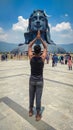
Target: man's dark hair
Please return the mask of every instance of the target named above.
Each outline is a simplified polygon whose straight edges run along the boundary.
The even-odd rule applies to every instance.
[[[35,45],[34,48],[34,53],[36,54],[40,54],[41,52],[41,46],[39,45]]]

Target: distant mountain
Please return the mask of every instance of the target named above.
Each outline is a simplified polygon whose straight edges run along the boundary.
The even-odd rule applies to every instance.
[[[14,49],[17,48],[18,45],[17,44],[9,43],[1,41],[0,42],[0,52],[9,52]]]
[[[29,45],[25,44],[22,46],[18,46],[17,44],[4,42],[2,41],[0,41],[0,52],[12,52],[10,51],[15,52],[21,51],[19,52],[24,52],[28,50],[28,46]],[[69,52],[73,53],[73,43],[69,43],[71,44],[58,44],[54,45],[48,44],[48,51],[54,53],[62,53]]]
[[[58,45],[66,50],[66,52],[68,52],[73,53],[73,43],[69,43],[71,44],[58,44]]]
[[[47,47],[48,52],[51,53],[66,53],[65,49],[64,49],[61,47],[57,45],[52,44],[48,44]],[[17,48],[12,50],[11,53],[23,53],[28,51],[28,44],[23,44],[25,45],[22,45]],[[42,47],[42,46],[41,45],[41,47]]]
[[[17,44],[9,43],[1,41],[0,42],[0,52],[10,52],[15,53],[28,51],[28,46],[29,45],[25,44],[22,46],[18,46]],[[54,53],[64,53],[65,51],[63,48],[56,45],[54,45],[48,44],[48,51]]]

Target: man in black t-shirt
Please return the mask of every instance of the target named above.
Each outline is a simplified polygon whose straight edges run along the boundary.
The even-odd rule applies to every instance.
[[[29,83],[29,116],[32,116],[33,115],[34,99],[36,95],[36,112],[37,110],[36,117],[36,121],[39,121],[41,118],[41,112],[40,114],[41,106],[41,99],[43,87],[43,71],[44,63],[47,53],[47,47],[46,42],[43,41],[40,34],[40,31],[38,31],[38,33],[35,39],[29,43],[28,50],[28,55],[30,60],[31,72]],[[34,55],[32,52],[32,47],[33,45],[36,41],[37,40],[41,41],[42,44],[44,49],[43,48],[43,52],[41,55],[41,46],[39,45],[35,45],[34,48]]]

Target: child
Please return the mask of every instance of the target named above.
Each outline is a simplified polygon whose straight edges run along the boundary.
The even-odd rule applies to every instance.
[[[72,60],[70,55],[68,61],[68,66],[69,70],[72,70]]]

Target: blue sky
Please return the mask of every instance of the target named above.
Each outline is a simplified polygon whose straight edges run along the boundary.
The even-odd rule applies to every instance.
[[[28,20],[30,16],[33,11],[39,9],[44,10],[49,17],[48,18],[48,23],[50,27],[50,30],[51,38],[56,44],[65,43],[73,43],[73,0],[0,0],[0,41],[4,41],[12,43],[18,43],[18,44],[25,41],[24,36],[24,32],[28,31],[27,30],[28,22]]]

